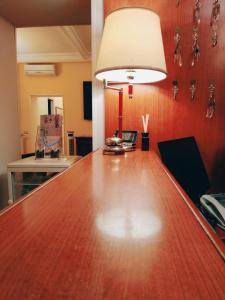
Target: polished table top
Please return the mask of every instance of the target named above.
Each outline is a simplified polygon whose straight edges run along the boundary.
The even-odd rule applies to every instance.
[[[223,259],[198,222],[166,172],[157,156],[152,152],[144,152],[138,151],[127,153],[123,156],[103,156],[100,150],[85,157],[46,185],[0,215],[0,299],[20,300],[37,299],[145,299],[225,299],[225,265]]]

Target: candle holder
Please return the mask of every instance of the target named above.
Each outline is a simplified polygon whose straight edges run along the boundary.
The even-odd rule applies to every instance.
[[[150,145],[149,133],[147,132],[142,132],[141,135],[142,135],[141,148],[142,151],[149,151]]]

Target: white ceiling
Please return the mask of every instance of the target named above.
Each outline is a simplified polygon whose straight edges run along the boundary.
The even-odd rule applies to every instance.
[[[91,25],[91,0],[0,0],[0,16],[2,16],[16,27],[25,27],[48,26],[54,26],[59,25],[63,26],[68,25]]]
[[[89,61],[91,57],[91,25],[77,25],[73,26],[58,26],[42,27],[20,28],[16,29],[17,55],[17,62],[27,62],[31,63],[34,62],[38,63],[47,62],[64,62]]]

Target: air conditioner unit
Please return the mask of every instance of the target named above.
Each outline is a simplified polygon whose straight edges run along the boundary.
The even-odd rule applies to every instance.
[[[37,76],[48,75],[48,76],[52,75],[56,75],[55,65],[53,64],[25,64],[24,67],[24,71],[26,75],[31,76]]]

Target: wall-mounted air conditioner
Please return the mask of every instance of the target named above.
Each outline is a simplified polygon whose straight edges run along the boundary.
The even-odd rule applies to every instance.
[[[55,65],[53,64],[25,64],[24,67],[24,71],[26,75],[37,76],[48,75],[56,75]]]

